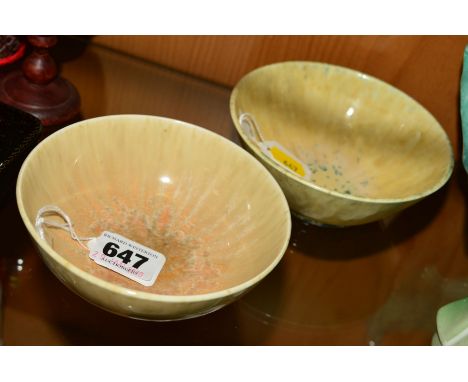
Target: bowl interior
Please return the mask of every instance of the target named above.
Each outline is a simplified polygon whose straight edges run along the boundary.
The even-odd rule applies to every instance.
[[[237,128],[250,147],[259,153],[258,147],[240,129],[239,118],[242,113],[248,113],[253,117],[265,141],[277,141],[302,161],[311,170],[308,182],[312,185],[343,194],[376,199],[399,199],[424,194],[441,186],[449,177],[453,163],[451,146],[446,134],[434,117],[409,96],[381,81],[350,69],[324,64],[305,62],[289,62],[263,67],[248,74],[239,82],[233,92],[231,100],[231,113]]]
[[[59,205],[70,217],[79,236],[98,236],[105,230],[115,232],[166,255],[166,264],[152,287],[145,287],[118,274],[99,266],[89,259],[88,253],[73,240],[67,232],[57,229],[46,229],[47,237],[50,246],[49,255],[62,257],[71,264],[97,277],[128,288],[164,295],[185,295],[202,294],[231,288],[255,277],[281,258],[289,238],[290,218],[286,201],[275,181],[261,165],[239,147],[217,135],[195,126],[163,118],[140,116],[113,116],[84,121],[61,130],[38,145],[24,163],[18,182],[18,203],[23,206],[27,218],[26,225],[36,240],[40,240],[33,227],[37,211],[46,204]]]

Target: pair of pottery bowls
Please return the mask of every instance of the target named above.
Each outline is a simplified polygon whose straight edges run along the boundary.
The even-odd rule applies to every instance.
[[[244,145],[253,155],[220,136],[197,126],[160,117],[132,115],[108,116],[82,121],[60,130],[40,143],[23,163],[17,182],[17,199],[20,213],[28,230],[48,267],[68,287],[92,303],[117,314],[141,319],[160,320],[182,319],[209,313],[233,301],[260,282],[280,261],[288,245],[291,227],[290,211],[303,218],[321,225],[347,226],[367,223],[390,216],[436,191],[449,179],[453,166],[453,154],[447,135],[432,115],[413,99],[382,81],[346,68],[311,62],[285,62],[260,68],[246,75],[233,90],[230,103],[231,116]],[[48,205],[58,206],[68,214],[78,235],[96,237],[104,231],[116,232],[164,254],[167,261],[153,287],[143,287],[93,263],[85,250],[63,230],[50,227],[44,240],[35,229],[37,211]]]

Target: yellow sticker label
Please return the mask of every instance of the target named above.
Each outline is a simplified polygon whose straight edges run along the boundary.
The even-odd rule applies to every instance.
[[[283,151],[278,147],[277,146],[273,146],[269,149],[274,159],[281,163],[302,177],[303,177],[307,174],[306,173],[302,164]]]
[[[259,144],[261,150],[268,156],[284,167],[302,177],[308,179],[310,176],[310,171],[301,160],[282,146],[277,142],[273,141],[265,141],[260,143]]]

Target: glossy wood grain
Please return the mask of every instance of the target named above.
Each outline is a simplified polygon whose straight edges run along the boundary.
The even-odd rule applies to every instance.
[[[403,78],[416,72],[433,74],[429,77],[439,82],[454,76],[446,70],[459,61],[460,50],[468,41],[468,37],[464,36],[94,36],[94,42],[129,54],[223,84],[232,86],[246,73],[255,68],[269,63],[287,60],[301,60],[324,61],[364,71],[392,82],[400,77],[404,68],[405,74]],[[426,65],[429,59],[432,65]]]
[[[427,107],[449,132],[452,142],[457,139],[458,107],[458,88],[464,46],[468,44],[468,36],[94,36],[92,41],[122,52],[231,87],[244,75],[255,68],[271,63],[288,60],[309,60],[341,65],[367,73],[392,84],[405,92]]]
[[[251,344],[300,344],[313,345],[336,344],[397,344],[404,345],[429,344],[435,328],[435,313],[441,305],[468,295],[467,187],[466,177],[459,163],[458,87],[463,49],[468,37],[329,37],[313,37],[315,58],[364,70],[383,79],[414,97],[436,117],[448,134],[455,151],[456,163],[454,174],[446,187],[393,219],[364,226],[342,229],[326,229],[305,224],[294,218],[290,245],[280,264],[264,281],[238,302],[205,317],[173,323],[151,323],[126,319],[108,313],[93,306],[63,287],[42,262],[28,237],[13,200],[2,207],[0,228],[4,234],[4,246],[9,250],[2,253],[8,273],[5,295],[4,331],[6,344]],[[63,63],[63,76],[74,83],[82,96],[84,118],[116,113],[147,113],[173,117],[206,127],[238,142],[237,136],[229,115],[230,87],[220,86],[90,45],[80,56]],[[265,42],[251,55],[258,65],[265,56],[272,37],[256,37],[252,39]],[[306,43],[287,37],[280,37],[281,41],[290,41],[283,50],[275,50],[278,59],[288,58],[287,50]],[[219,61],[238,56],[219,49]],[[250,52],[252,42],[243,46],[230,45],[231,49]],[[166,37],[168,49],[172,46],[169,42],[183,37]]]

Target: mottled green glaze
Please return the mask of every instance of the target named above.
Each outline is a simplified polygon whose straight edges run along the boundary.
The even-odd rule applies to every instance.
[[[237,83],[231,94],[230,109],[234,124],[245,146],[272,174],[282,189],[293,212],[312,222],[335,226],[353,226],[384,219],[397,213],[436,191],[445,184],[451,175],[453,167],[452,147],[446,132],[434,117],[421,105],[399,90],[375,78],[347,68],[316,62],[291,61],[273,64],[258,68],[247,74]],[[302,177],[265,154],[258,143],[264,141],[277,141],[310,169],[311,177]],[[255,130],[240,122],[255,119]]]
[[[468,45],[465,49],[464,54],[463,72],[462,74],[460,87],[461,89],[460,103],[461,115],[463,138],[463,164],[466,171],[468,172],[468,123]]]

